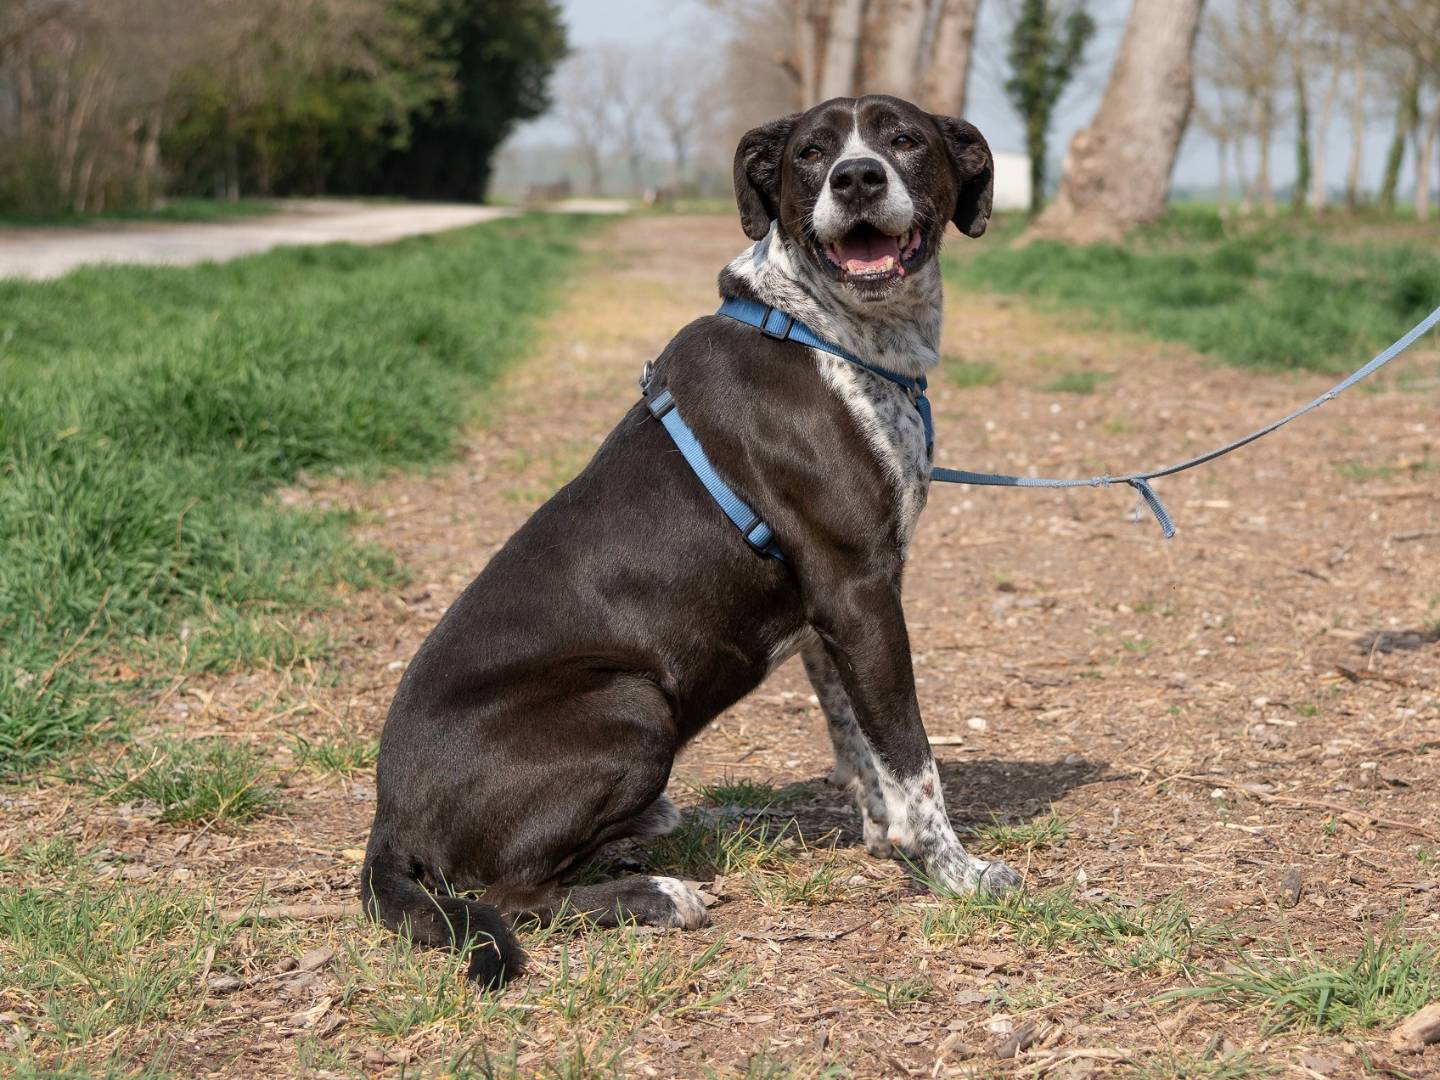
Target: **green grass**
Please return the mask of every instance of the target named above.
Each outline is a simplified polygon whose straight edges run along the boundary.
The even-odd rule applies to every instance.
[[[108,211],[93,215],[63,214],[25,214],[10,212],[0,213],[0,228],[21,227],[48,227],[61,226],[74,227],[113,222],[211,222],[236,220],[276,213],[276,204],[263,200],[242,200],[234,202],[201,198],[173,198],[149,210]]]
[[[156,804],[162,822],[242,823],[276,808],[278,801],[274,791],[265,784],[267,770],[254,748],[247,744],[227,742],[217,737],[182,742],[170,740],[132,750],[115,765],[97,770],[90,781],[114,801],[144,800]]]
[[[170,890],[77,879],[57,888],[0,888],[0,966],[6,971],[5,986],[26,1001],[27,1023],[36,1034],[9,1059],[22,1075],[157,1075],[156,1057],[163,1059],[169,1050],[152,1035],[157,1024],[197,1015],[203,1008],[206,991],[199,977],[208,956],[227,941],[231,931],[206,910],[201,900]],[[77,1057],[92,1063],[103,1054],[111,1057],[104,1069],[56,1072],[56,1058]],[[133,1059],[150,1058],[150,1071],[136,1073],[140,1066]]]
[[[975,388],[993,385],[1000,380],[999,370],[993,363],[982,361],[968,361],[947,357],[942,360],[942,370],[946,378],[952,385],[962,388]]]
[[[341,736],[331,739],[312,741],[296,735],[293,740],[300,766],[322,774],[346,775],[370,771],[374,767],[378,757],[379,745],[377,740],[361,736]]]
[[[674,831],[646,843],[651,870],[693,880],[710,880],[715,876],[777,868],[794,860],[801,846],[793,821],[777,825],[766,821],[719,822],[688,813]]]
[[[1039,849],[1063,846],[1068,836],[1068,820],[1052,812],[1045,817],[1018,824],[995,821],[989,824],[977,827],[973,831],[975,846],[980,853],[991,854],[1031,851]]]
[[[915,978],[883,982],[871,982],[863,980],[851,982],[851,986],[867,997],[877,1002],[889,1011],[900,1011],[911,1005],[926,1001],[934,992],[934,987],[924,979]]]
[[[728,778],[718,783],[699,786],[694,789],[699,796],[714,804],[757,810],[766,809],[789,797],[785,791],[765,781],[756,781],[746,778]]]
[[[1440,245],[1433,230],[1407,242],[1385,237],[1365,238],[1365,226],[1339,220],[1331,224],[1289,220],[1224,222],[1212,211],[1183,208],[1120,245],[1069,246],[1045,241],[1020,248],[1006,247],[1002,238],[947,256],[946,274],[954,286],[1026,294],[1055,307],[1084,309],[1106,323],[1182,343],[1237,365],[1267,369],[1350,370],[1401,334],[1440,303]]]
[[[190,268],[91,268],[50,283],[0,282],[0,547],[0,775],[32,767],[123,712],[128,687],[105,678],[95,660],[170,652],[195,670],[292,663],[324,646],[294,630],[295,616],[347,591],[397,579],[389,559],[352,541],[344,513],[279,509],[265,494],[304,471],[367,470],[438,459],[449,451],[460,425],[473,416],[488,384],[522,349],[575,251],[576,218],[541,215],[377,248],[342,246],[290,249],[221,265]]]
[[[1100,384],[1113,376],[1109,373],[1087,370],[1078,370],[1064,373],[1045,385],[1043,389],[1049,391],[1086,395],[1093,394]]]
[[[1133,906],[1077,900],[1068,888],[1039,893],[1011,893],[1001,897],[957,897],[921,912],[920,935],[932,944],[944,945],[975,940],[1010,941],[1027,950],[1046,953],[1066,947],[1088,956],[1111,970],[1145,972],[1188,969],[1198,957],[1229,937],[1223,928],[1203,924],[1191,913],[1181,897],[1172,896],[1151,904]]]
[[[1291,951],[1281,957],[1244,956],[1225,971],[1203,978],[1194,986],[1165,994],[1168,998],[1213,1000],[1263,1011],[1269,1031],[1299,1028],[1322,1032],[1364,1029],[1396,1023],[1440,995],[1440,941],[1423,935],[1409,940],[1393,925],[1380,935],[1368,937],[1355,957],[1325,957]]]

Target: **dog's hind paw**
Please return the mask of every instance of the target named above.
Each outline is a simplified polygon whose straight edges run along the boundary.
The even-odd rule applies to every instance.
[[[693,930],[709,925],[709,916],[703,901],[697,892],[676,878],[653,876],[648,879],[669,902],[673,911],[673,919],[667,922],[656,920],[653,925],[666,925],[687,930]]]

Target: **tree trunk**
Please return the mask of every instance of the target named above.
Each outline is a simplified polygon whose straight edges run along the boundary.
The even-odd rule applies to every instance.
[[[819,61],[816,29],[817,9],[816,0],[794,0],[794,30],[797,59],[796,69],[799,79],[800,100],[799,109],[807,109],[818,101]]]
[[[1240,199],[1237,211],[1240,216],[1247,217],[1254,212],[1254,190],[1253,181],[1247,180],[1248,166],[1245,150],[1245,140],[1242,136],[1236,139],[1235,151],[1237,178],[1240,191]]]
[[[823,67],[820,77],[818,98],[823,100],[835,97],[851,96],[854,90],[865,5],[865,0],[835,0],[831,15]]]
[[[1366,106],[1366,82],[1367,68],[1363,57],[1357,56],[1353,62],[1351,122],[1351,151],[1346,186],[1346,207],[1351,212],[1358,210],[1364,157]]]
[[[864,88],[866,92],[888,93],[908,99],[914,96],[918,83],[918,65],[929,7],[928,0],[892,0],[887,21],[887,36],[878,60],[875,76]]]
[[[1119,239],[1130,228],[1158,220],[1165,211],[1170,176],[1193,102],[1192,53],[1204,0],[1135,0],[1118,56],[1098,112],[1089,127],[1078,132],[1071,141],[1057,198],[1037,220],[1031,235],[1083,242]]]
[[[1230,148],[1230,140],[1223,136],[1217,138],[1218,173],[1217,190],[1217,203],[1219,216],[1223,219],[1230,216],[1229,152]]]
[[[919,91],[919,104],[930,112],[958,117],[962,115],[965,107],[970,58],[975,31],[979,0],[943,0],[938,21],[931,42],[931,53]]]
[[[1292,189],[1291,204],[1295,212],[1302,213],[1307,207],[1307,197],[1312,181],[1311,131],[1309,89],[1302,50],[1297,47],[1294,58],[1294,87],[1296,103],[1296,153],[1297,175]],[[1322,163],[1319,171],[1323,172],[1323,158]]]
[[[1328,134],[1340,85],[1340,68],[1334,67],[1322,98],[1320,116],[1316,127],[1313,158],[1315,163],[1310,179],[1308,198],[1310,209],[1317,213],[1325,209],[1328,201],[1328,193],[1325,163]]]
[[[1430,194],[1432,179],[1432,169],[1435,162],[1437,141],[1440,141],[1440,101],[1437,101],[1425,127],[1417,156],[1415,206],[1417,218],[1423,222],[1429,221],[1430,213]]]
[[[1379,198],[1380,207],[1387,212],[1394,208],[1400,173],[1403,162],[1406,141],[1419,119],[1419,91],[1420,73],[1418,63],[1407,74],[1398,104],[1396,126],[1387,157],[1385,171]]]
[[[164,113],[163,106],[157,104],[152,110],[146,127],[144,139],[140,154],[139,171],[139,199],[144,210],[153,208],[157,195],[157,180],[159,176],[161,134],[164,122]]]
[[[1255,116],[1258,159],[1255,180],[1256,192],[1266,217],[1275,216],[1276,206],[1271,171],[1270,159],[1273,139],[1274,119],[1274,103],[1266,92],[1255,101]]]

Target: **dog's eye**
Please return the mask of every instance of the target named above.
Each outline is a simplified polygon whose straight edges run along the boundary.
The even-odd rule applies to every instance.
[[[802,150],[799,156],[801,160],[810,163],[818,162],[824,154],[820,147],[811,145]]]
[[[916,139],[906,133],[902,133],[895,136],[892,140],[892,146],[897,149],[902,150],[909,149],[919,144]]]

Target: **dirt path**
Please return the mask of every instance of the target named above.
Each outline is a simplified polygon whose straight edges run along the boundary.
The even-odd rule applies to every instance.
[[[1068,883],[1082,903],[1151,905],[1179,891],[1195,924],[1233,922],[1268,957],[1289,941],[1345,955],[1397,917],[1406,935],[1439,932],[1440,650],[1426,634],[1394,652],[1370,635],[1433,627],[1440,616],[1440,492],[1433,392],[1356,393],[1266,444],[1163,485],[1182,532],[1168,545],[1123,493],[934,490],[915,543],[905,590],[922,705],[957,823],[1034,823],[1055,810],[1068,824],[1009,856],[1035,893]],[[940,909],[898,866],[865,857],[846,797],[822,782],[830,763],[820,712],[794,663],[705,732],[678,762],[671,795],[694,808],[696,786],[739,777],[786,789],[771,820],[795,818],[808,844],[783,879],[813,885],[779,892],[732,873],[706,884],[717,898],[712,929],[648,944],[688,962],[719,941],[725,966],[748,969],[746,989],[719,1005],[675,1018],[670,1007],[624,1034],[628,1069],[657,1077],[752,1069],[756,1053],[791,1063],[843,1062],[859,1076],[941,1075],[972,1068],[1072,1076],[1152,1065],[1156,1075],[1198,1075],[1184,1064],[1234,1048],[1290,1071],[1358,1075],[1360,1051],[1386,1059],[1385,1032],[1263,1036],[1257,1014],[1156,1004],[1155,993],[1186,984],[1173,967],[1126,950],[1166,946],[1155,928],[1115,953],[1061,935],[1027,945],[997,922],[950,934],[928,919]],[[327,779],[293,768],[290,735],[316,740],[377,731],[401,669],[447,604],[537,503],[575,472],[634,397],[637,371],[683,323],[714,306],[714,273],[742,242],[729,218],[650,217],[608,229],[528,362],[503,381],[489,425],[467,437],[459,462],[426,476],[283,492],[285,501],[360,510],[368,538],[393,550],[414,578],[398,595],[360,595],[318,622],[336,642],[334,663],[175,684],[153,711],[156,730],[255,737],[285,771],[289,818],[230,833],[170,828],[60,789],[36,792],[35,823],[81,820],[85,838],[162,877],[203,883],[222,907],[254,900],[354,905],[357,863],[374,804],[370,779]],[[1289,409],[1324,380],[1249,376],[1140,339],[1096,333],[994,297],[950,296],[945,337],[950,366],[994,364],[999,381],[974,387],[934,378],[940,464],[1084,475],[1180,458]],[[180,1054],[196,1068],[263,1076],[305,1067],[372,1072],[409,1062],[435,1072],[459,1046],[517,1047],[519,1069],[535,1069],[603,1025],[571,1018],[551,994],[572,941],[535,940],[519,1026],[476,1012],[384,1033],[372,996],[420,993],[394,965],[389,938],[346,919],[244,934],[220,960],[258,974],[314,945],[341,948],[339,967],[278,1001],[274,985],[214,997]],[[1083,369],[1105,374],[1091,395],[1044,390],[1060,373]],[[995,1058],[1009,1035],[1030,1030],[1035,1043],[1012,1062]],[[1199,968],[1218,969],[1238,958],[1235,946],[1197,952]],[[694,994],[721,977],[708,968],[686,983]]]
[[[371,205],[335,200],[292,200],[278,214],[218,223],[110,223],[87,227],[0,230],[0,277],[43,279],[58,277],[80,265],[98,264],[188,265],[211,261],[225,261],[283,246],[333,243],[380,244],[415,235],[445,231],[488,221],[513,212],[501,207],[435,204]]]

